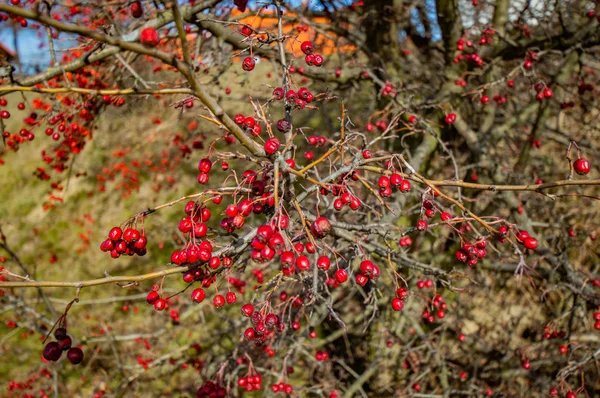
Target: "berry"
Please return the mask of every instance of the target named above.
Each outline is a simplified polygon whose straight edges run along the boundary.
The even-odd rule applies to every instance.
[[[146,299],[148,303],[149,304],[153,305],[160,297],[158,293],[156,291],[152,291],[150,292],[149,292]]]
[[[117,241],[121,238],[122,234],[122,232],[121,228],[117,227],[115,227],[111,229],[108,235],[109,238],[113,241]]]
[[[67,331],[64,327],[60,327],[55,330],[54,335],[57,340],[59,340],[63,339],[67,337]]]
[[[220,308],[224,306],[225,302],[225,298],[221,295],[216,295],[213,299],[213,304],[216,308]]]
[[[325,256],[322,256],[318,258],[317,263],[317,267],[326,271],[330,268],[330,266],[331,262],[329,258]]]
[[[318,239],[322,239],[329,234],[331,227],[330,223],[327,218],[321,216],[316,219],[311,225],[310,230],[313,236]]]
[[[587,159],[583,158],[579,158],[573,163],[573,167],[576,173],[580,175],[586,175],[590,172],[591,168],[590,162]]]
[[[242,62],[242,69],[245,71],[252,71],[255,67],[255,60],[253,57],[247,56]]]
[[[264,146],[265,152],[269,155],[274,154],[280,147],[280,142],[277,138],[273,137],[272,137],[265,142]]]
[[[191,296],[192,300],[198,303],[200,303],[204,300],[206,295],[203,289],[199,288],[197,288],[193,290]]]
[[[403,309],[404,305],[403,301],[399,298],[394,298],[391,303],[392,307],[394,311],[399,311]]]
[[[58,361],[58,360],[62,354],[62,350],[57,342],[51,342],[45,345],[43,352],[43,357],[48,361]]]
[[[450,125],[456,121],[456,114],[452,113],[446,115],[444,120],[446,124]]]
[[[72,364],[78,364],[82,362],[84,357],[83,353],[81,349],[77,347],[73,347],[72,349],[71,347],[67,353],[67,357]]]
[[[416,225],[416,229],[419,231],[424,231],[428,228],[428,224],[427,221],[420,219],[422,220],[417,221]]]
[[[62,339],[57,341],[60,348],[64,351],[65,351],[71,348],[72,342],[72,341],[71,337],[67,335]]]
[[[526,248],[530,250],[534,250],[538,247],[538,243],[537,239],[530,237],[528,237],[523,240],[523,244]]]
[[[284,97],[284,92],[283,88],[279,87],[275,88],[272,94],[273,98],[277,100],[282,100]]]
[[[149,27],[143,29],[140,33],[140,41],[143,45],[150,46],[157,46],[159,42],[159,35],[157,30],[153,28]]]
[[[161,311],[165,309],[167,305],[166,299],[160,298],[154,302],[154,308],[159,311]]]
[[[290,122],[284,119],[281,119],[277,121],[276,126],[279,131],[283,133],[287,133],[291,128],[292,127]]]
[[[346,270],[344,269],[337,269],[335,273],[335,278],[338,283],[342,283],[346,282],[348,278],[348,274]]]
[[[241,309],[242,314],[247,317],[251,317],[254,311],[254,307],[250,304],[244,304]]]
[[[134,1],[130,6],[130,10],[132,17],[137,18],[139,18],[143,16],[143,7],[140,1]]]
[[[308,55],[313,53],[314,49],[312,42],[308,41],[305,41],[301,43],[301,50],[304,54]]]
[[[225,297],[227,304],[233,304],[236,302],[237,298],[235,293],[233,292],[228,292]]]

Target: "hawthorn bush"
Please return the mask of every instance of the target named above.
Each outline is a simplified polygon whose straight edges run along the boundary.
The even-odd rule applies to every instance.
[[[0,29],[37,32],[40,47],[52,60],[41,73],[25,73],[25,58],[3,59],[5,72],[0,89],[1,169],[0,300],[2,304],[2,396],[197,396],[387,397],[524,396],[594,397],[600,390],[600,309],[598,171],[599,133],[600,6],[591,1],[391,0],[289,2],[281,0],[98,1],[54,2],[11,0],[0,3]]]

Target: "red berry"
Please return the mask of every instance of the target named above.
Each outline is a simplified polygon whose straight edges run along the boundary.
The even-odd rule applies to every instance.
[[[201,303],[204,299],[206,295],[203,289],[201,288],[197,288],[193,290],[191,296],[192,300],[198,303]]]
[[[346,282],[348,278],[348,274],[346,270],[344,269],[337,269],[335,273],[335,278],[338,283],[342,283]]]
[[[324,60],[322,56],[319,54],[314,54],[313,61],[314,65],[318,67],[320,67],[322,64]]]
[[[411,189],[411,184],[409,180],[403,179],[400,184],[399,190],[404,193],[407,192],[409,192]]]
[[[275,88],[272,94],[273,98],[277,100],[281,100],[283,99],[285,94],[283,88],[279,87]]]
[[[317,267],[326,271],[330,268],[330,266],[331,262],[329,258],[325,256],[322,256],[318,258],[317,263]]]
[[[579,158],[573,163],[573,167],[576,173],[580,175],[586,175],[590,172],[591,168],[591,164],[590,163],[587,159],[583,158]]]
[[[198,165],[198,170],[203,173],[209,173],[212,167],[212,162],[207,158],[203,158],[205,159],[201,159]]]
[[[225,298],[221,295],[216,295],[213,299],[213,303],[216,308],[220,308],[224,306],[225,302]]]
[[[305,256],[299,256],[296,260],[295,262],[298,269],[300,271],[308,270],[310,267],[310,263],[309,259]]]
[[[161,311],[165,309],[167,304],[166,300],[162,298],[160,298],[155,301],[154,306],[156,310]]]
[[[242,314],[247,317],[251,317],[254,311],[254,307],[251,304],[247,303],[249,304],[244,304],[241,309]]]
[[[160,298],[159,294],[155,291],[152,291],[148,293],[147,297],[146,301],[147,299],[148,304],[153,304]]]
[[[312,53],[314,49],[312,42],[308,41],[305,41],[301,43],[301,50],[305,55],[312,54]]]
[[[233,304],[236,302],[237,298],[235,293],[233,292],[228,292],[225,297],[227,304]]]
[[[253,57],[247,56],[242,62],[242,69],[245,71],[252,71],[255,67],[255,60]]]
[[[157,30],[153,28],[149,27],[147,27],[142,30],[140,34],[140,41],[143,45],[150,46],[157,46],[159,42],[159,35]]]
[[[398,298],[394,298],[391,303],[394,311],[399,311],[403,309],[404,305],[404,304],[402,300]]]
[[[265,142],[264,146],[265,152],[269,155],[274,154],[280,147],[280,142],[277,138],[273,137],[272,137]]]
[[[523,244],[527,249],[534,250],[538,247],[538,244],[537,239],[530,237],[528,237],[524,239]]]
[[[416,229],[420,231],[424,231],[428,228],[428,224],[427,221],[420,219],[422,220],[417,221],[416,225]]]
[[[316,219],[311,225],[310,230],[314,237],[321,239],[328,235],[330,231],[331,227],[330,223],[327,218],[321,216]]]

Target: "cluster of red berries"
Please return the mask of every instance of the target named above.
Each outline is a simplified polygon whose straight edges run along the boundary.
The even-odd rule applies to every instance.
[[[434,297],[432,301],[432,306],[437,309],[430,312],[426,308],[422,314],[422,318],[428,323],[433,323],[435,320],[435,318],[442,319],[445,317],[445,311],[447,308],[447,304],[443,301],[443,297],[439,294]]]
[[[210,241],[200,239],[206,236],[208,229],[206,222],[210,219],[211,214],[209,209],[194,202],[190,201],[186,205],[185,211],[186,215],[180,222],[178,228],[188,239],[186,244],[183,249],[175,250],[171,255],[171,260],[174,264],[183,265],[187,264],[193,265],[199,262],[208,264],[212,269],[217,269],[221,263],[221,259],[217,256],[212,256],[213,247]],[[204,276],[201,271],[200,274],[191,276],[184,273],[184,282],[188,278],[200,278]],[[227,260],[227,266],[231,266],[231,261]],[[225,257],[223,261],[225,266]]]
[[[204,185],[208,183],[209,179],[209,172],[211,171],[212,167],[212,163],[209,158],[204,158],[199,161],[198,167],[199,173],[197,180],[199,183]]]
[[[594,312],[593,316],[594,322],[595,320],[594,327],[596,330],[600,330],[600,311],[595,311],[597,312]]]
[[[261,172],[260,174],[253,170],[247,170],[242,173],[242,184],[247,185],[252,192],[253,199],[249,198],[241,200],[237,206],[234,204],[229,205],[225,211],[226,217],[221,220],[221,227],[230,233],[244,226],[245,218],[253,214],[261,214],[267,212],[275,206],[275,199],[272,192],[265,192],[267,186],[270,182],[272,175],[268,173]],[[289,224],[289,219],[285,214],[280,217],[276,217],[272,222],[285,230]],[[219,204],[222,198],[220,195],[217,202],[213,197],[213,202]]]
[[[232,305],[237,301],[237,297],[235,293],[230,291],[226,295],[225,297],[219,294],[215,295],[213,299],[213,303],[214,307],[218,309],[224,307],[225,303]],[[203,301],[206,295],[202,288],[196,288],[192,293],[191,297],[193,301],[199,303]]]
[[[422,213],[425,217],[429,218],[433,218],[436,213],[436,207],[434,201],[430,199],[422,199]],[[441,212],[440,216],[443,221],[447,221],[452,218],[450,214],[446,212]],[[440,195],[435,191],[430,191],[426,191],[431,194],[432,198]]]
[[[253,375],[249,375],[245,377],[238,378],[238,386],[245,389],[245,391],[258,391],[262,390],[262,376],[257,373]]]
[[[465,262],[471,267],[476,266],[479,260],[484,258],[487,253],[486,249],[487,245],[487,240],[482,238],[476,240],[475,244],[468,242],[462,242],[461,248],[456,251],[455,256],[457,260],[461,262]]]
[[[293,389],[292,385],[281,382],[280,383],[276,383],[271,385],[271,391],[274,393],[286,393],[284,394],[290,395],[293,393]]]
[[[313,94],[305,87],[301,87],[298,91],[290,90],[285,91],[282,87],[278,87],[273,90],[272,97],[276,100],[280,101],[285,99],[287,103],[299,109],[304,109],[308,103],[311,103],[315,98]]]
[[[525,70],[530,70],[533,68],[534,62],[538,60],[538,53],[537,53],[533,51],[529,51],[526,55],[525,61],[524,61],[522,65]]]
[[[365,128],[366,128],[367,132],[371,132],[373,131],[375,127],[379,129],[377,130],[384,131],[387,129],[387,123],[383,121],[380,120],[380,121],[375,122],[375,124],[369,123],[368,122]]]
[[[345,205],[349,205],[350,209],[355,210],[359,209],[362,203],[358,197],[351,195],[348,191],[344,191],[344,192],[340,194],[338,198],[333,201],[333,205],[334,209],[338,211],[342,210]]]
[[[505,94],[501,95],[497,94],[493,96],[494,101],[500,106],[506,104],[507,100],[507,95]],[[484,102],[483,99],[484,99],[482,96],[482,102]],[[485,103],[487,103],[486,101]]]
[[[20,16],[11,14],[7,15],[3,14],[0,14],[0,22],[5,21],[6,21],[10,18],[11,19],[17,24],[24,28],[28,26],[28,23],[26,19]],[[10,1],[12,5],[16,6],[20,5],[20,0],[12,0]]]
[[[411,238],[407,236],[399,239],[399,243],[400,247],[407,247],[411,246],[413,242]]]
[[[380,271],[377,265],[375,265],[372,261],[368,260],[363,260],[359,266],[360,272],[357,272],[355,278],[356,283],[361,286],[365,286],[368,281],[371,280],[376,281],[380,275]]]
[[[476,65],[476,66],[481,67],[484,62],[480,55],[476,51],[465,55],[461,53],[465,50],[465,46],[471,49],[474,45],[473,41],[468,39],[466,40],[463,38],[459,38],[456,47],[459,52],[459,54],[454,58],[453,62],[456,64],[460,63],[463,60],[470,61]],[[491,29],[487,28],[483,33],[479,41],[479,45],[484,46],[491,43],[492,38],[495,32]]]
[[[259,312],[254,310],[254,307],[249,303],[242,306],[241,311],[244,316],[249,318],[254,327],[248,327],[244,332],[244,337],[249,340],[253,340],[257,346],[263,343],[269,338],[273,337],[276,332],[282,333],[285,329],[285,325],[278,314],[268,313],[265,317]]]
[[[516,238],[519,243],[520,243],[526,248],[530,250],[535,250],[538,246],[538,242],[536,238],[531,237],[529,233],[525,230],[521,230],[516,234]]]
[[[284,240],[278,228],[274,228],[274,225],[265,224],[259,227],[258,228],[255,236],[251,244],[252,250],[251,258],[256,262],[260,263],[271,260],[284,246]],[[279,255],[283,257],[283,253]]]
[[[381,91],[381,95],[385,97],[388,96],[395,97],[396,95],[396,91],[395,91],[393,86],[390,82],[386,82],[386,83],[382,89]]]
[[[548,326],[544,326],[543,330],[544,330],[543,338],[547,340],[548,340],[559,338],[565,338],[566,336],[566,332],[561,330],[553,330]]]
[[[323,56],[319,54],[314,53],[314,47],[312,41],[305,41],[301,43],[301,50],[305,55],[305,62],[310,66],[315,66],[319,67],[323,64],[324,60]]]
[[[308,144],[312,146],[319,147],[320,147],[324,146],[327,142],[327,138],[323,136],[309,136],[307,139]]]
[[[455,122],[456,120],[456,114],[454,113],[450,113],[446,115],[444,119],[445,123],[449,125]]]
[[[225,388],[216,383],[212,381],[207,381],[196,391],[196,398],[219,398],[227,396],[227,392]]]
[[[392,196],[392,188],[396,186],[400,192],[405,193],[409,192],[411,189],[411,184],[409,180],[405,179],[398,173],[392,173],[389,177],[385,175],[381,176],[378,181],[379,193],[381,197],[386,198]]]
[[[315,359],[318,361],[325,361],[329,359],[329,356],[327,352],[325,351],[317,351],[315,354]]]
[[[433,287],[433,281],[430,279],[426,279],[428,280],[418,280],[416,284],[416,287],[419,289],[428,289]]]
[[[244,129],[247,132],[254,136],[258,136],[262,133],[262,129],[261,125],[257,122],[255,118],[251,116],[245,116],[242,114],[236,114],[234,117],[234,122]]]
[[[409,291],[405,288],[399,287],[396,291],[396,297],[392,299],[391,304],[393,310],[395,311],[399,311],[403,309],[404,307],[404,301],[409,295]]]
[[[161,297],[159,293],[158,294],[159,286],[157,285],[153,285],[152,290],[148,294],[146,299],[147,303],[154,306],[157,311],[162,311],[168,308],[169,306],[167,299]]]
[[[536,99],[541,102],[545,99],[551,99],[553,96],[553,91],[543,83],[537,83],[534,87],[537,94],[536,95]]]
[[[63,327],[60,327],[55,330],[54,335],[57,341],[52,341],[45,345],[43,352],[44,359],[55,362],[59,360],[63,351],[67,351],[67,357],[72,364],[80,364],[83,360],[83,351],[78,347],[72,347],[72,338],[67,334],[67,330]]]
[[[559,393],[556,387],[553,387],[549,389],[549,395],[552,396],[558,396],[559,394]],[[572,391],[568,391],[565,395],[565,398],[576,398],[577,394]]]
[[[124,233],[120,227],[113,227],[110,231],[106,240],[101,243],[100,248],[103,252],[110,252],[111,257],[116,259],[123,255],[127,255],[132,256],[136,254],[143,257],[146,253],[147,238],[145,237],[143,229],[139,231],[133,228],[126,228]]]

